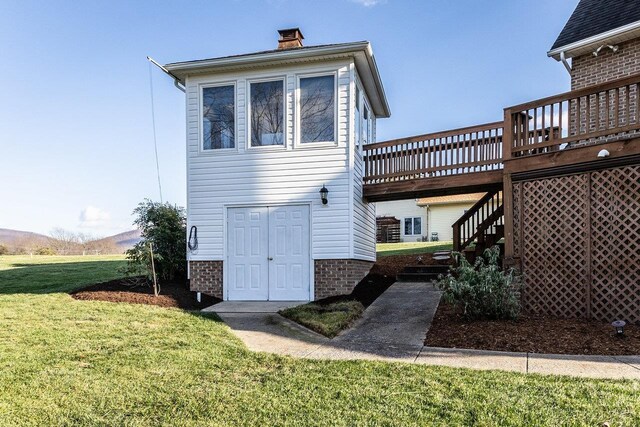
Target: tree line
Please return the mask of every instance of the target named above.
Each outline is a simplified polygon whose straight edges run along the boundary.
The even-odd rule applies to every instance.
[[[50,232],[49,236],[29,235],[21,236],[7,243],[0,243],[0,255],[86,255],[117,254],[125,252],[112,239],[96,237],[89,234],[74,232],[61,228],[55,228]]]

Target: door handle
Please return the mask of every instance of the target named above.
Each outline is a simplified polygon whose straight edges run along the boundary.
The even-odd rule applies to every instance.
[[[268,257],[268,260],[271,261],[273,260],[273,257]]]

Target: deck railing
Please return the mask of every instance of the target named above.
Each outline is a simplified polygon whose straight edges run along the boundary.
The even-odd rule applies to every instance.
[[[505,122],[512,131],[507,133],[507,140],[512,140],[508,147],[508,153],[512,157],[518,157],[548,153],[582,145],[599,143],[629,136],[640,130],[640,124],[638,119],[640,74],[631,77],[522,104],[505,109]]]
[[[365,185],[471,173],[503,169],[503,160],[521,157],[544,154],[590,144],[609,142],[620,138],[640,137],[640,74],[626,78],[510,107],[504,110],[504,121],[370,144],[364,147],[365,169]]]
[[[365,166],[365,183],[381,183],[483,171],[496,170],[502,168],[502,121],[482,125],[394,140],[371,144],[364,146]]]

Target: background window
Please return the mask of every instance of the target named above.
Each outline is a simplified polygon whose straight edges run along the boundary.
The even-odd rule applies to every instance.
[[[405,235],[422,235],[421,226],[421,217],[414,217],[412,218],[405,218],[404,221]]]
[[[300,143],[319,142],[333,142],[335,138],[335,114],[334,75],[316,77],[300,78]]]
[[[235,114],[234,85],[229,86],[209,87],[203,89],[202,121],[203,127],[203,150],[213,149],[235,148]]]
[[[284,107],[283,94],[284,80],[261,82],[251,83],[250,88],[250,114],[251,146],[259,146],[284,145]]]

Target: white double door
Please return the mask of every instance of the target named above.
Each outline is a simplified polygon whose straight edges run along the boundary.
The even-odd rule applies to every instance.
[[[226,274],[227,298],[231,300],[250,301],[302,301],[310,299],[310,235],[309,206],[305,205],[289,206],[229,208],[227,214],[227,265]]]

